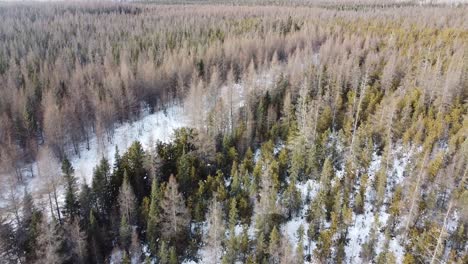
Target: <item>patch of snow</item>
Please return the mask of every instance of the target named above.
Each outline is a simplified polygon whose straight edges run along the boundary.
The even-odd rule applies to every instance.
[[[446,225],[446,230],[449,232],[454,232],[457,228],[460,216],[457,210],[455,210],[452,215],[453,216],[449,218]]]
[[[294,248],[296,247],[299,241],[298,234],[299,227],[302,225],[304,229],[304,238],[305,240],[307,232],[308,226],[308,224],[304,216],[299,216],[293,218],[287,222],[282,226],[281,231],[283,233],[287,236],[293,247]]]
[[[112,165],[115,153],[115,146],[117,146],[121,154],[135,141],[139,140],[144,148],[149,147],[150,144],[154,144],[156,140],[166,142],[170,140],[174,130],[183,127],[188,123],[183,110],[180,106],[173,106],[164,111],[159,111],[152,114],[149,114],[134,122],[127,122],[117,126],[114,132],[113,142],[110,144],[106,142],[103,146],[99,146],[95,135],[90,141],[90,149],[82,152],[80,157],[76,156],[70,159],[75,171],[76,177],[83,180],[89,184],[92,182],[93,170],[102,157],[106,157]]]
[[[397,238],[393,238],[390,240],[389,247],[389,251],[393,253],[395,255],[396,259],[396,263],[401,263],[403,262],[404,252],[404,248],[401,244]]]
[[[261,155],[261,151],[259,147],[255,152],[254,155],[254,157],[253,158],[255,163],[257,163],[260,159]]]
[[[112,166],[115,153],[115,146],[118,146],[121,155],[134,141],[138,140],[145,149],[158,140],[165,142],[170,140],[175,129],[183,127],[188,123],[188,119],[184,114],[182,107],[176,105],[163,110],[150,114],[146,110],[139,120],[132,122],[126,122],[115,127],[112,142],[103,142],[98,139],[96,135],[91,135],[88,151],[86,142],[80,143],[80,155],[71,156],[70,160],[75,170],[75,175],[79,181],[83,181],[89,184],[92,182],[93,170],[102,157],[106,157]],[[45,201],[42,192],[44,189],[44,179],[38,176],[38,167],[36,162],[26,165],[29,174],[24,176],[24,183],[17,186],[18,199],[22,199],[25,187],[32,194],[39,208],[44,208],[49,207]],[[4,208],[8,206],[8,201],[5,195],[0,195],[0,208]],[[63,186],[59,186],[58,191],[58,198],[60,204],[64,199],[64,190]],[[0,193],[6,193],[6,185],[1,181]],[[2,180],[7,179],[8,175],[0,175]],[[56,167],[56,173],[61,174],[60,167]],[[26,177],[31,173],[37,177]],[[50,213],[48,209],[43,212]]]

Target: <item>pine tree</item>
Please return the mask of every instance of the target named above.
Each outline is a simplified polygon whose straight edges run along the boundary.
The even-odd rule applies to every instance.
[[[332,187],[331,185],[331,181],[334,177],[334,174],[332,165],[331,160],[327,158],[324,163],[322,170],[322,172],[320,177],[321,191],[324,195],[324,197],[323,198],[326,206],[327,218],[329,218],[333,205],[333,195],[331,191]]]
[[[109,188],[110,166],[106,158],[102,158],[98,166],[94,170],[92,185],[92,190],[94,206],[100,216],[107,217],[109,213],[111,203],[109,193]]]
[[[41,228],[41,223],[43,220],[42,212],[39,211],[34,205],[33,198],[30,193],[25,190],[25,193],[23,198],[22,219],[20,227],[16,231],[16,238],[20,257],[23,258],[23,253],[25,262],[32,262],[36,258],[37,250],[38,237],[40,236]],[[13,245],[16,243],[10,242],[8,243]],[[4,236],[8,238],[8,235]]]
[[[177,173],[176,178],[179,184],[179,188],[181,193],[183,193],[187,198],[189,194],[190,194],[192,189],[191,187],[193,183],[192,173],[193,159],[192,155],[185,153],[183,153],[179,158],[177,164]]]
[[[131,264],[131,261],[129,256],[126,250],[125,252],[124,250],[122,258],[122,262],[120,263],[125,264]]]
[[[359,190],[356,195],[355,201],[355,205],[354,209],[357,215],[358,214],[362,214],[364,209],[364,201],[362,195],[362,194]]]
[[[331,253],[332,239],[333,234],[331,230],[322,230],[320,233],[315,252],[318,259],[323,263],[325,263],[329,257]]]
[[[178,264],[178,259],[175,247],[171,247],[169,251],[169,264]]]
[[[131,241],[132,228],[129,223],[127,219],[127,215],[125,214],[123,214],[121,220],[119,231],[120,237],[120,243],[123,249],[127,250],[129,248]]]
[[[230,188],[231,186],[231,194],[234,196],[238,194],[240,192],[241,188],[241,183],[239,175],[239,171],[237,167],[238,167],[236,161],[233,161],[231,172],[232,182]]]
[[[66,182],[65,204],[64,207],[65,215],[72,219],[72,220],[79,215],[79,207],[77,193],[77,186],[76,188],[77,181],[74,175],[74,170],[71,164],[67,158],[65,158],[62,163],[62,172]]]
[[[110,196],[112,200],[112,203],[116,202],[117,200],[121,185],[122,185],[124,177],[124,170],[125,170],[122,165],[122,157],[120,156],[118,148],[116,144],[115,150],[114,161],[112,173],[109,186],[110,190]]]
[[[279,264],[280,262],[280,238],[278,230],[275,225],[270,234],[268,251],[269,255],[269,262],[272,263]]]
[[[280,210],[277,203],[277,193],[278,195],[277,186],[275,183],[277,179],[277,174],[275,174],[275,167],[273,163],[267,163],[266,168],[263,172],[261,176],[261,189],[259,195],[260,199],[255,205],[255,222],[257,230],[266,233],[270,233],[272,228],[274,224],[275,216],[279,214]]]
[[[295,259],[295,263],[299,264],[304,262],[304,226],[301,224],[298,229],[297,233],[298,239],[298,243],[296,249]]]
[[[91,249],[90,256],[94,263],[99,263],[103,261],[103,257],[101,245],[101,240],[102,240],[99,227],[98,224],[97,219],[96,219],[94,210],[91,210],[90,213],[89,217],[89,221],[88,236],[90,240],[90,247]]]
[[[87,229],[89,224],[89,218],[92,206],[92,191],[90,187],[85,183],[83,183],[80,188],[81,190],[79,196],[79,203],[80,205],[79,212],[81,220],[81,223],[84,229]]]
[[[245,262],[246,260],[246,258],[249,253],[249,241],[248,230],[248,226],[244,224],[242,234],[240,239],[239,248],[241,255],[243,256],[242,261]]]
[[[158,181],[156,177],[154,177],[152,183],[150,202],[150,208],[148,217],[147,228],[147,240],[149,241],[149,245],[152,252],[155,253],[157,248],[157,242],[159,234],[158,226],[160,222],[160,209],[161,195]]]
[[[309,243],[313,240],[317,240],[319,237],[321,225],[325,221],[326,211],[324,207],[325,200],[325,193],[321,190],[311,202],[309,208],[307,218],[310,224],[307,232]]]
[[[236,204],[236,199],[231,199],[229,214],[229,237],[227,243],[226,253],[223,259],[224,260],[228,263],[233,263],[237,257],[238,243],[238,239],[235,231],[237,223],[238,217],[238,212]]]
[[[161,240],[159,248],[158,255],[159,263],[162,264],[166,264],[169,262],[169,258],[168,249],[164,240]]]
[[[290,217],[297,214],[300,210],[302,201],[301,200],[301,194],[298,189],[296,185],[296,180],[294,177],[290,177],[290,181],[286,190],[283,195],[283,207],[287,209],[288,211],[288,216]]]
[[[129,182],[133,189],[138,202],[140,204],[144,197],[148,195],[149,191],[148,187],[149,185],[148,178],[148,174],[146,170],[144,165],[145,157],[145,153],[142,146],[140,142],[134,141],[128,150],[122,158],[122,164],[123,168],[127,170]]]
[[[230,231],[236,230],[235,229],[236,224],[237,226],[238,216],[237,203],[236,199],[231,199],[229,213],[229,227]]]
[[[260,232],[257,237],[255,249],[256,257],[258,263],[262,263],[265,260],[266,254],[268,250],[268,246],[265,241],[265,237],[263,232]]]

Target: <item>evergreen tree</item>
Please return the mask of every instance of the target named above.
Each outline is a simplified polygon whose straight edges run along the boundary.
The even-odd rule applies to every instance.
[[[245,225],[244,224],[242,233],[239,244],[239,250],[241,254],[242,258],[242,261],[245,262],[247,257],[249,253],[249,244],[248,227],[249,226]]]
[[[177,173],[176,178],[179,184],[179,188],[182,193],[183,193],[185,197],[188,197],[192,192],[191,193],[193,183],[195,179],[194,178],[195,175],[192,174],[192,171],[194,160],[193,156],[191,154],[183,153],[179,158],[177,164]]]
[[[178,264],[178,259],[175,247],[174,246],[170,248],[169,253],[169,264]]]
[[[74,170],[71,164],[67,158],[65,158],[62,163],[62,173],[64,177],[66,182],[65,203],[64,207],[65,215],[72,219],[72,220],[79,215],[79,207],[77,193],[77,186],[76,188],[77,181],[74,175]]]
[[[275,172],[275,167],[273,163],[267,163],[265,169],[262,174],[261,181],[261,189],[259,195],[260,199],[255,205],[255,222],[257,230],[266,233],[270,233],[276,219],[280,211],[280,208],[278,208],[277,199],[278,191],[277,186],[275,183],[278,178]]]
[[[157,248],[157,242],[159,234],[158,226],[161,220],[160,217],[160,212],[161,194],[157,178],[154,178],[152,182],[151,194],[150,201],[150,208],[148,217],[147,228],[147,239],[149,243],[150,248],[153,253],[155,253]]]
[[[131,260],[127,252],[127,251],[124,250],[122,258],[122,264],[131,264]]]
[[[304,235],[305,231],[304,230],[304,226],[301,224],[297,232],[298,239],[298,243],[296,249],[295,259],[295,263],[303,263],[304,261]]]
[[[283,199],[282,201],[284,209],[285,207],[288,211],[288,216],[290,217],[294,215],[294,216],[298,214],[301,207],[302,202],[301,199],[301,194],[298,189],[296,185],[296,180],[294,177],[290,177],[290,181],[286,190],[283,195]]]
[[[161,240],[159,248],[158,255],[159,263],[164,264],[170,263],[169,262],[169,258],[168,249],[164,240]]]
[[[42,212],[37,209],[34,205],[33,198],[29,192],[25,191],[25,194],[23,199],[22,218],[21,225],[16,231],[16,237],[20,258],[24,259],[27,262],[31,262],[36,259],[37,253],[37,245],[41,230],[41,223],[43,220]]]
[[[280,262],[280,236],[277,228],[274,226],[270,234],[268,250],[269,256],[269,262],[272,263],[279,264]]]
[[[120,243],[123,249],[128,250],[129,247],[131,242],[132,227],[130,225],[127,219],[127,215],[123,214],[121,220],[119,232],[120,236]]]
[[[112,173],[110,183],[110,196],[112,200],[112,203],[116,202],[124,177],[124,172],[125,170],[122,165],[122,158],[120,155],[118,148],[116,144],[115,150],[114,161]]]
[[[333,179],[334,175],[332,164],[329,158],[327,158],[324,163],[322,170],[321,176],[320,177],[321,191],[323,191],[324,195],[325,195],[324,200],[326,204],[327,212],[327,218],[330,214],[332,209],[333,201],[333,196],[331,192],[331,180]]]
[[[128,179],[131,186],[135,193],[137,200],[138,204],[140,204],[144,197],[149,195],[149,184],[148,173],[144,165],[145,159],[145,153],[142,146],[140,142],[134,141],[126,153],[122,156],[122,165],[123,169],[127,171],[128,175]]]
[[[93,180],[92,185],[92,190],[94,206],[99,215],[105,218],[107,218],[110,210],[111,200],[110,201],[109,188],[110,166],[106,158],[102,158],[98,166],[94,170]]]
[[[267,251],[268,251],[268,245],[265,240],[264,233],[262,232],[260,232],[257,237],[256,242],[255,250],[257,262],[260,263],[261,263],[265,260]]]
[[[238,243],[238,239],[235,231],[237,223],[238,217],[238,212],[236,204],[236,199],[231,199],[229,214],[229,237],[227,243],[226,253],[223,259],[224,260],[228,263],[234,263],[237,257]]]
[[[319,238],[317,242],[317,246],[315,252],[318,259],[323,263],[325,263],[330,256],[331,253],[332,239],[333,234],[331,230],[322,230],[320,233]]]
[[[85,183],[83,183],[80,188],[81,190],[79,196],[79,203],[80,205],[79,212],[81,220],[81,224],[83,228],[87,229],[89,224],[89,218],[92,206],[92,191],[90,187]]]

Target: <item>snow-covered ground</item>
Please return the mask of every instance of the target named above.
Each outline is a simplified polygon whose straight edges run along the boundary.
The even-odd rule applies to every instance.
[[[134,122],[126,122],[117,126],[114,132],[113,142],[105,142],[104,147],[100,147],[96,137],[92,137],[90,150],[86,150],[83,143],[81,157],[73,157],[71,161],[74,168],[77,178],[85,180],[88,184],[91,183],[93,169],[102,157],[106,157],[112,164],[115,153],[115,145],[119,148],[120,154],[128,148],[133,142],[137,140],[146,148],[158,141],[166,142],[170,140],[174,130],[188,125],[188,121],[181,106],[172,106],[165,111],[161,110],[152,114],[144,114],[142,118]]]
[[[85,141],[80,146],[80,155],[71,156],[70,160],[75,170],[75,175],[80,182],[92,183],[93,169],[99,162],[102,157],[106,157],[112,165],[117,145],[121,154],[136,140],[140,141],[143,147],[145,148],[159,140],[165,142],[169,141],[175,129],[183,127],[188,124],[188,119],[181,106],[175,105],[169,107],[165,110],[158,111],[151,114],[147,111],[143,111],[141,118],[133,122],[126,122],[115,126],[112,142],[102,141],[99,142],[97,136],[93,135],[90,140],[90,147],[88,151]],[[24,184],[17,187],[17,198],[21,199],[25,187],[37,200],[43,196],[40,193],[43,188],[44,179],[38,176],[37,168],[37,164],[33,163],[27,167],[32,166],[32,170],[35,177],[31,178],[26,175]],[[6,184],[2,184],[0,190],[2,194],[0,197],[0,208],[7,206],[6,195],[7,195]],[[5,180],[8,177],[0,177]],[[63,198],[61,194],[59,198]]]

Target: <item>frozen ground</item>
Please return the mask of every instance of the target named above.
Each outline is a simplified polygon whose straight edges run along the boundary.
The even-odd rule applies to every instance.
[[[142,117],[136,121],[117,124],[113,136],[112,142],[102,141],[99,142],[95,134],[91,137],[89,151],[86,147],[86,143],[80,144],[80,156],[71,156],[70,160],[75,170],[75,175],[80,182],[92,183],[93,170],[102,157],[106,157],[112,165],[117,145],[121,154],[136,140],[140,141],[144,148],[157,141],[166,141],[170,140],[174,130],[188,125],[188,119],[185,114],[182,107],[177,105],[151,114],[144,110]],[[24,184],[16,187],[17,191],[14,195],[18,199],[22,199],[25,187],[37,199],[42,198],[41,191],[44,187],[44,179],[38,176],[37,168],[37,164],[34,163],[27,166],[32,168],[33,173],[35,177],[31,178],[26,175]],[[9,196],[11,196],[6,183],[2,181],[0,189],[1,190],[0,201],[0,209],[8,210]],[[8,178],[1,176],[2,180]]]
[[[138,140],[142,145],[145,148],[157,141],[161,141],[166,142],[170,140],[174,130],[187,125],[188,121],[181,106],[173,106],[164,111],[159,111],[152,114],[146,114],[140,119],[131,123],[126,122],[117,126],[114,133],[113,142],[105,142],[104,146],[98,144],[95,136],[91,141],[91,149],[87,151],[83,143],[81,157],[75,157],[71,159],[77,178],[84,179],[89,185],[92,179],[93,169],[102,157],[106,157],[112,165],[115,153],[115,146],[118,146],[121,155],[134,141]]]

